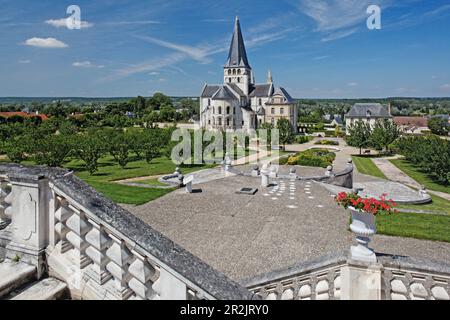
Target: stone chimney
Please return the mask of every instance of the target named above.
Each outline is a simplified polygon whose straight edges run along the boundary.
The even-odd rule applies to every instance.
[[[391,117],[392,113],[391,111],[392,111],[391,103],[388,103],[388,112]]]

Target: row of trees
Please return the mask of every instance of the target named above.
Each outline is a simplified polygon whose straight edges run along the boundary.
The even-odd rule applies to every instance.
[[[0,151],[8,156],[12,162],[19,163],[29,159],[34,161],[38,164],[53,167],[61,167],[69,158],[82,160],[85,164],[85,169],[92,174],[98,171],[98,160],[108,154],[124,169],[132,159],[144,159],[149,163],[166,151],[170,140],[173,128],[168,129],[150,128],[143,129],[103,128],[97,128],[93,127],[83,131],[79,131],[69,123],[65,122],[56,127],[48,125],[28,128],[16,126],[12,129],[1,132],[5,138],[0,144]]]
[[[362,148],[374,147],[377,150],[384,151],[389,154],[391,146],[401,135],[400,129],[391,121],[387,119],[378,119],[372,129],[369,123],[362,121],[357,121],[348,129],[349,135],[347,138],[347,143],[351,146],[359,148],[362,155]]]
[[[405,156],[406,160],[417,166],[435,178],[439,182],[445,185],[450,184],[450,141],[435,136],[413,137],[402,137],[394,144],[401,155]]]

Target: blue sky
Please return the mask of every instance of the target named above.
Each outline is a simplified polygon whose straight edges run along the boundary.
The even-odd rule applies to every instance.
[[[257,82],[265,82],[268,68],[272,69],[275,83],[288,89],[293,96],[299,98],[348,98],[404,96],[450,96],[450,0],[271,0],[222,1],[124,0],[39,0],[0,0],[0,96],[78,96],[97,97],[150,95],[157,91],[176,96],[198,95],[205,83],[221,83],[223,67],[232,33],[234,17],[239,15],[249,57]],[[66,9],[71,3],[81,7],[82,30],[69,30],[62,19],[67,18]],[[368,5],[377,4],[382,8],[382,30],[369,30],[366,25]]]

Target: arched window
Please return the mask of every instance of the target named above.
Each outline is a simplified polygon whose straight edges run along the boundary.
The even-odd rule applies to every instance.
[[[233,75],[236,75],[236,69],[233,69]]]
[[[226,110],[227,110],[227,114],[230,114],[230,107],[228,106]]]
[[[261,97],[258,101],[259,106],[262,106],[262,100]]]
[[[213,114],[215,114],[215,107],[213,107]]]
[[[284,108],[281,108],[280,110],[280,114],[283,115],[284,113]]]
[[[222,118],[218,118],[218,125],[221,126],[222,126]]]
[[[231,69],[228,69],[228,75],[231,75],[232,72]]]
[[[238,76],[237,81],[239,84],[241,79],[239,77]]]
[[[230,119],[227,119],[226,123],[227,121],[227,126],[230,126]]]
[[[271,108],[271,114],[275,114],[275,108]]]
[[[241,70],[239,69],[238,71],[238,75],[240,75],[241,74]]]
[[[218,107],[218,114],[222,114],[222,108],[220,107]]]
[[[211,105],[211,99],[208,99],[208,105]]]
[[[233,107],[233,112],[234,116],[236,113],[236,109],[237,108]]]
[[[231,77],[230,79],[229,77],[229,83],[233,82],[232,81]]]

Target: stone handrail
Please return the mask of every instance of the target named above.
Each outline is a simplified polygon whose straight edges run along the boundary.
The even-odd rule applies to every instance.
[[[408,257],[386,256],[379,257],[377,264],[369,264],[351,260],[346,252],[342,252],[280,270],[241,281],[241,284],[265,300],[357,300],[361,299],[384,300],[411,300],[415,299],[438,300],[450,300],[450,265]]]
[[[50,274],[68,283],[73,297],[85,299],[189,299],[253,299],[257,297],[163,235],[124,209],[107,199],[67,170],[38,167],[28,167],[6,164],[0,166],[0,175],[4,184],[7,177],[12,186],[11,192],[5,197],[0,198],[0,208],[6,207],[7,216],[11,219],[10,225],[0,232],[0,238],[6,243],[6,254],[10,259],[18,256],[25,262],[36,265],[40,277],[46,270]],[[3,239],[9,236],[8,242]],[[5,218],[4,213],[0,218]]]
[[[336,300],[341,298],[341,267],[346,263],[346,256],[342,252],[334,255],[324,257],[320,259],[299,264],[295,266],[261,275],[241,281],[241,284],[265,300]]]

